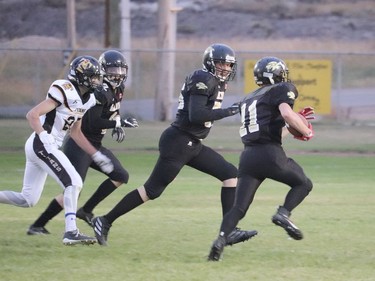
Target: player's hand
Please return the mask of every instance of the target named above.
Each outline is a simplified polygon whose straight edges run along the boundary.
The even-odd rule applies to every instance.
[[[112,131],[112,138],[119,143],[121,143],[125,138],[125,130],[121,127],[115,127]]]
[[[229,115],[230,116],[232,116],[240,112],[240,103],[238,102],[231,105],[231,106],[227,108]]]
[[[45,131],[40,132],[39,134],[39,138],[44,145],[54,145],[56,144],[56,140],[55,139],[51,134],[47,133],[47,131],[43,130]]]
[[[300,137],[296,136],[294,136],[295,139],[303,141],[309,141],[312,137],[313,139],[314,133],[313,128],[311,122],[310,124],[309,122],[308,127],[311,131],[311,134],[308,136],[304,136],[304,135]]]
[[[314,109],[313,107],[306,107],[304,108],[298,112],[300,114],[306,118],[304,119],[311,120],[315,119],[315,115],[313,114],[315,114]]]
[[[123,120],[121,120],[121,125],[122,127],[137,128],[139,127],[137,120],[134,118],[131,117],[127,118]]]
[[[99,151],[98,151],[92,155],[92,158],[94,162],[98,165],[103,172],[107,174],[111,173],[114,169],[114,165],[113,164],[109,158]]]

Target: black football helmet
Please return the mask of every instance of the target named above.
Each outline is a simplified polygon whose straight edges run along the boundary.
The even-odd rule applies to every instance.
[[[236,73],[237,65],[235,54],[234,50],[230,47],[224,44],[213,44],[206,49],[203,55],[203,69],[211,73],[222,81],[229,81],[234,79]],[[219,74],[221,72],[220,69],[216,69],[215,63],[217,62],[226,63],[230,63],[231,67],[231,71],[227,71],[228,74],[225,77]]]
[[[102,83],[102,76],[103,72],[102,71],[101,66],[97,59],[91,56],[79,56],[72,61],[70,65],[70,70],[68,76],[69,80],[76,83],[81,86],[85,86],[88,88],[95,88]]]
[[[254,77],[256,84],[260,86],[279,83],[282,82],[290,82],[288,77],[289,71],[284,61],[278,58],[274,57],[264,57],[257,62],[254,67]]]
[[[110,50],[100,54],[99,61],[103,68],[105,72],[104,76],[104,80],[110,83],[113,88],[119,87],[122,83],[126,81],[127,77],[128,67],[126,60],[123,54],[118,51],[114,50]]]

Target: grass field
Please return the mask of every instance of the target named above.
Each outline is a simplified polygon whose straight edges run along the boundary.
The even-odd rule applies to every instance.
[[[27,228],[60,190],[53,180],[48,179],[43,195],[38,205],[28,210],[0,204],[1,217],[0,222],[0,280],[22,281],[27,280],[81,280],[100,281],[104,280],[161,281],[265,280],[328,281],[367,281],[374,280],[375,245],[373,236],[375,232],[374,216],[375,144],[372,127],[346,127],[333,124],[315,124],[316,137],[310,142],[304,143],[287,139],[284,146],[289,155],[301,164],[314,183],[314,188],[304,203],[293,212],[293,219],[304,232],[305,239],[298,241],[290,240],[282,229],[273,225],[270,219],[278,205],[282,203],[288,187],[268,180],[259,190],[254,202],[246,217],[239,224],[240,228],[257,229],[260,235],[245,243],[226,248],[223,261],[216,263],[207,262],[206,257],[221,222],[220,194],[220,183],[201,173],[186,167],[160,199],[148,203],[116,221],[111,229],[109,237],[109,247],[91,246],[87,247],[81,246],[67,247],[62,245],[64,222],[62,213],[46,226],[52,234],[47,236],[31,237],[26,235]],[[168,123],[140,123],[140,129],[128,130],[128,137],[125,143],[118,144],[107,138],[104,143],[115,151],[130,174],[129,184],[118,189],[95,209],[95,214],[100,215],[108,211],[127,192],[143,184],[152,169],[157,157],[157,143],[160,133]],[[24,120],[0,120],[0,149],[1,153],[0,170],[0,189],[20,190],[22,184],[24,161],[23,143],[31,131]],[[228,160],[237,165],[241,146],[238,135],[238,124],[221,124],[217,122],[207,142],[215,148],[220,149]],[[90,171],[79,202],[84,202],[104,178],[101,174]],[[92,235],[92,231],[83,221],[77,221],[81,231]]]

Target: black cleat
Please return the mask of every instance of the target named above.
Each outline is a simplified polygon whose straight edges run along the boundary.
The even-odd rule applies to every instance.
[[[303,239],[303,235],[300,229],[289,219],[290,213],[289,211],[284,208],[285,207],[280,206],[277,212],[272,218],[272,222],[277,225],[285,229],[289,236],[295,240],[299,240]]]
[[[98,241],[97,240],[96,238],[87,236],[81,233],[80,233],[78,229],[75,229],[77,230],[65,232],[65,233],[63,237],[63,244],[68,246],[80,244],[85,245],[89,245],[94,244]]]
[[[84,221],[92,227],[92,220],[94,216],[94,214],[93,213],[85,212],[82,207],[81,208],[77,210],[76,215],[76,217]]]
[[[226,242],[224,237],[223,236],[219,236],[213,243],[208,257],[208,261],[220,261],[222,253],[227,242]]]
[[[229,245],[231,246],[237,243],[244,242],[248,240],[254,236],[258,234],[259,233],[255,230],[249,231],[241,230],[241,229],[237,227],[227,236],[226,246]]]
[[[27,233],[27,235],[46,235],[51,233],[44,227],[38,227],[31,225],[28,230]]]
[[[92,225],[94,229],[94,232],[99,244],[103,246],[107,246],[108,245],[107,243],[108,233],[112,224],[107,223],[109,222],[103,217],[97,217],[92,220]]]

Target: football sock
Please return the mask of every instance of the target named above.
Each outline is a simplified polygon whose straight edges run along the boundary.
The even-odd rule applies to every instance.
[[[73,186],[69,186],[65,188],[64,193],[64,200],[65,222],[65,228],[66,232],[71,231],[77,230],[76,219],[77,204],[80,188],[80,187]]]
[[[91,213],[96,206],[109,195],[117,188],[109,178],[102,183],[94,193],[87,201],[82,207],[85,212]]]
[[[118,217],[119,217],[125,214],[144,203],[137,189],[135,189],[127,194],[109,213],[104,216],[111,225]]]
[[[63,208],[58,202],[55,198],[54,198],[45,210],[33,224],[33,226],[38,227],[44,227],[48,222],[50,220],[58,214],[63,210]]]
[[[236,188],[230,187],[222,187],[221,192],[221,196],[222,212],[223,216],[231,209],[234,203],[235,193]]]

